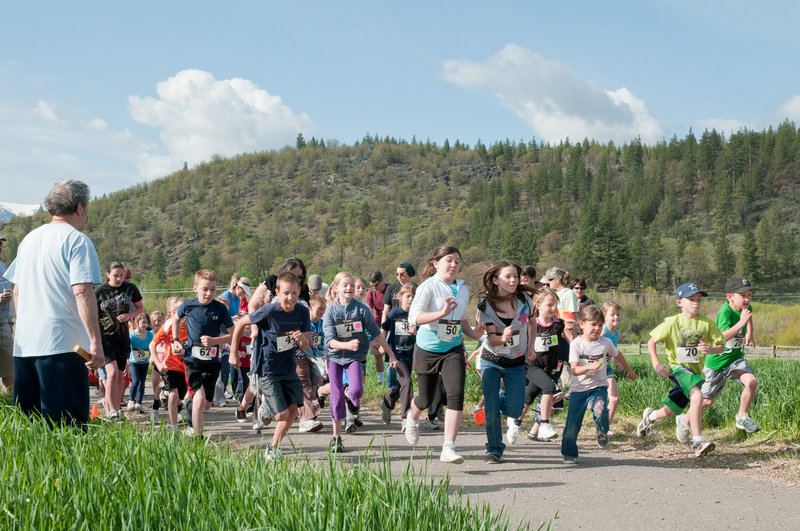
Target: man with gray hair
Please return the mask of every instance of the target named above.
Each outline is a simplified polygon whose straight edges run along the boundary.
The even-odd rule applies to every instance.
[[[52,222],[30,232],[19,245],[16,258],[4,276],[14,284],[13,296],[17,312],[17,323],[14,344],[14,400],[25,413],[40,413],[52,424],[70,423],[85,424],[89,419],[89,392],[88,371],[102,366],[104,361],[96,300],[92,286],[102,281],[97,253],[91,240],[81,232],[87,226],[89,188],[85,183],[73,180],[57,182],[45,200],[44,207],[52,216]],[[92,359],[86,363],[73,350],[75,345],[87,346]]]

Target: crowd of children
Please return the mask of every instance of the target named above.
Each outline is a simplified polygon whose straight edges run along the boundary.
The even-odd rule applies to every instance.
[[[152,367],[153,419],[157,419],[166,398],[166,426],[176,431],[182,418],[188,426],[186,435],[202,435],[206,410],[237,399],[236,420],[244,423],[252,411],[255,430],[274,422],[275,432],[264,453],[270,461],[280,457],[279,445],[297,418],[299,433],[316,433],[326,428],[319,416],[329,394],[332,432],[330,451],[344,452],[343,433],[351,433],[362,425],[359,416],[367,357],[375,356],[379,379],[388,389],[380,401],[381,419],[388,426],[397,413],[408,443],[415,446],[420,436],[420,416],[429,408],[428,427],[436,428],[437,403],[446,404],[441,461],[461,464],[455,443],[462,421],[466,372],[473,357],[478,358],[483,396],[475,410],[486,423],[486,463],[500,463],[507,444],[515,444],[530,407],[539,399],[527,439],[549,442],[559,436],[550,421],[562,398],[569,398],[560,449],[565,463],[577,463],[577,439],[587,407],[593,413],[598,447],[606,447],[614,431],[610,425],[620,400],[611,360],[633,381],[637,377],[618,348],[621,307],[609,300],[600,306],[568,289],[569,273],[551,267],[539,283],[534,269],[507,261],[493,262],[483,275],[474,327],[466,317],[471,294],[458,275],[462,256],[457,248],[445,245],[435,249],[422,268],[419,286],[410,280],[417,273],[408,261],[398,265],[398,283],[389,286],[378,271],[369,274],[370,284],[342,270],[322,294],[318,276],[309,290],[304,262],[293,257],[279,268],[279,274],[251,291],[250,279],[234,276],[223,295],[217,299],[217,273],[206,268],[194,274],[194,298],[169,297],[165,312],[143,313],[142,297],[122,262],[111,262],[106,273],[109,280],[96,289],[106,363],[100,376],[107,419],[122,420],[123,393],[129,376],[128,413],[142,412],[148,368]],[[654,372],[674,385],[658,409],[646,407],[635,434],[647,437],[658,419],[675,416],[677,441],[690,445],[699,458],[714,450],[714,444],[702,434],[702,411],[712,404],[730,378],[743,385],[735,426],[751,434],[760,428],[748,414],[758,383],[741,350],[754,342],[751,300],[753,287],[745,278],[733,277],[725,285],[726,300],[714,321],[699,313],[706,292],[693,283],[682,284],[675,292],[679,312],[652,330],[647,347]],[[479,348],[467,359],[463,335],[479,341]],[[563,367],[569,370],[569,393],[561,392]],[[666,364],[657,356],[657,343],[666,345]],[[585,279],[573,284],[585,294]],[[506,419],[505,444],[503,438],[503,415]]]

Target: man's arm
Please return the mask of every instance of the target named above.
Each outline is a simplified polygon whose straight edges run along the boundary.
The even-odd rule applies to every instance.
[[[85,363],[88,369],[93,370],[104,365],[104,354],[102,345],[100,332],[97,302],[92,283],[80,283],[72,285],[72,289],[76,302],[80,318],[89,337],[90,342],[89,351],[92,356],[91,361]]]

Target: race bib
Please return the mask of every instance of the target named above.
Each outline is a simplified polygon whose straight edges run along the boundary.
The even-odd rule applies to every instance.
[[[337,321],[335,325],[336,333],[339,338],[349,338],[353,336],[353,334],[363,332],[363,327],[360,320],[352,319],[344,319],[346,320]]]
[[[451,342],[455,338],[460,336],[461,331],[460,320],[439,319],[437,327],[437,336],[440,341]]]
[[[678,363],[699,363],[700,359],[700,352],[696,346],[676,346],[676,355]]]
[[[534,348],[535,352],[548,352],[552,346],[558,345],[558,335],[553,335],[551,336],[537,336],[534,341]]]
[[[400,320],[396,321],[395,320],[394,333],[397,336],[410,336],[412,335],[410,326],[407,320]]]
[[[150,353],[149,350],[143,350],[137,349],[132,351],[132,357],[133,361],[141,362],[146,361]]]
[[[247,355],[251,355],[252,357],[253,351],[253,343],[251,342],[246,345],[245,351]]]
[[[596,361],[600,361],[602,362],[604,358],[600,357],[602,358],[596,359],[582,359],[583,362],[582,365],[587,365]],[[587,370],[584,374],[589,376],[594,375],[597,373],[598,369],[589,369],[591,370]],[[601,366],[600,369],[603,369],[603,366],[601,362]]]
[[[277,343],[276,348],[278,352],[284,352],[292,349],[296,347],[296,343],[290,332],[283,333],[277,333]]]
[[[218,346],[193,346],[191,351],[192,357],[201,360],[211,360],[217,357],[218,351]]]
[[[317,333],[312,332],[311,337],[311,342],[312,346],[317,347],[321,346],[322,344],[322,335]]]
[[[744,336],[736,335],[728,340],[725,345],[726,349],[731,349],[729,350],[738,349],[742,349],[744,341]]]
[[[495,347],[495,352],[499,354],[509,354],[513,348],[520,344],[520,338],[519,331],[513,331],[510,339],[502,345]]]

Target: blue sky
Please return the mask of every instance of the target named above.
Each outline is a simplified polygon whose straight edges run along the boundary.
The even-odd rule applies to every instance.
[[[40,203],[54,181],[65,178],[83,179],[97,196],[168,174],[187,162],[191,166],[216,154],[227,156],[294,145],[297,133],[349,144],[368,133],[405,138],[491,143],[504,138],[558,142],[560,138],[628,141],[638,135],[647,143],[713,127],[729,133],[745,126],[760,130],[788,118],[800,124],[800,32],[796,32],[800,9],[795,2],[710,1],[592,2],[249,2],[16,2],[3,5],[0,28],[0,202]]]

